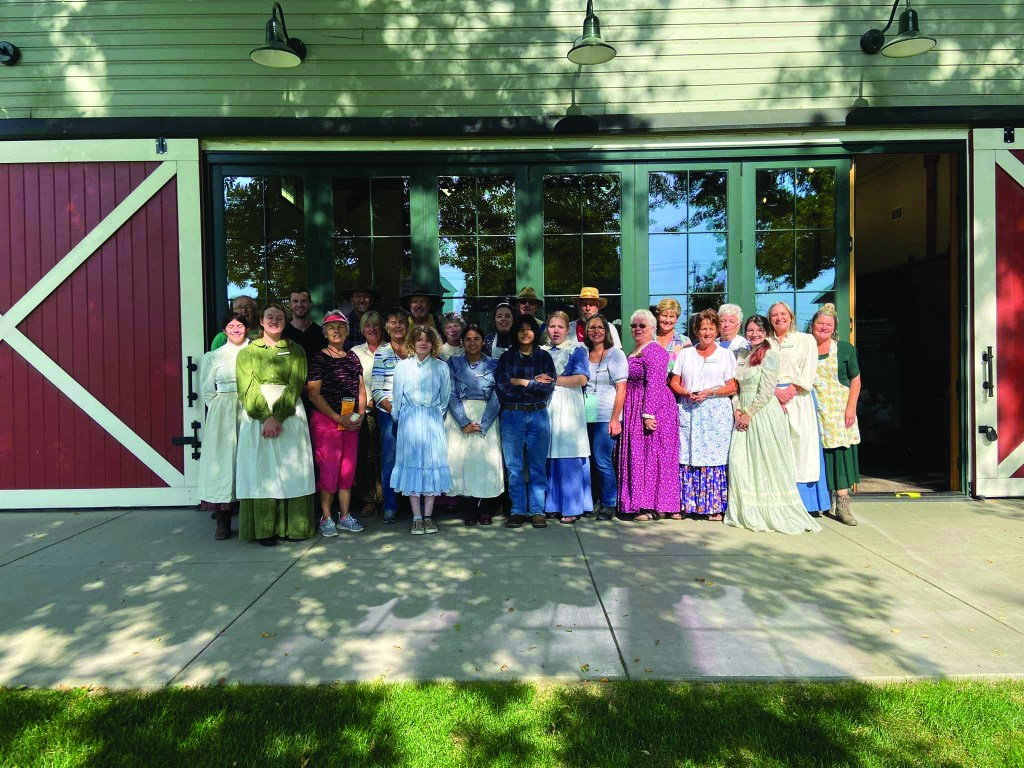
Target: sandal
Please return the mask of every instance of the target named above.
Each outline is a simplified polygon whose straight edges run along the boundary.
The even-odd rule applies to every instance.
[[[706,520],[713,521],[722,521],[724,517],[722,514],[714,514],[707,516]]]
[[[657,520],[652,514],[648,513],[642,513],[634,516],[633,520],[636,522],[647,522]]]
[[[576,523],[580,516],[565,516],[563,515],[560,520],[560,523],[565,524],[572,524]]]
[[[669,519],[676,520],[682,520],[684,516],[680,513],[671,513],[667,515],[668,520]]]

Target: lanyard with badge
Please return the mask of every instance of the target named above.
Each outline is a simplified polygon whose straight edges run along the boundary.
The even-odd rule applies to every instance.
[[[586,417],[587,423],[595,423],[599,421],[598,414],[598,403],[597,384],[607,353],[607,349],[602,351],[602,355],[592,381],[593,383],[588,383],[584,390],[584,398]]]

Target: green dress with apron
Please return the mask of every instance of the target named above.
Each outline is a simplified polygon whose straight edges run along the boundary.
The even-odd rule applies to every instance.
[[[827,354],[819,354],[816,375],[813,385],[817,400],[828,486],[830,491],[848,489],[860,481],[858,447],[861,438],[856,417],[850,429],[845,426],[845,414],[852,380],[860,375],[856,351],[849,342],[832,340]]]

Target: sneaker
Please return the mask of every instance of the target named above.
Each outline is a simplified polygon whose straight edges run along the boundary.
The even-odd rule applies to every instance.
[[[319,532],[324,537],[336,537],[338,534],[335,524],[331,518],[321,519],[319,526]]]
[[[397,512],[394,510],[385,510],[383,518],[383,524],[393,524],[397,523]]]
[[[414,519],[412,525],[411,530],[411,534],[416,535],[421,535],[426,533],[424,521],[421,519]]]
[[[600,521],[608,521],[612,520],[616,517],[617,511],[616,506],[605,506],[603,504],[596,516],[596,519]]]
[[[360,532],[364,530],[363,526],[358,521],[352,514],[350,514],[340,520],[336,525],[336,529],[344,530],[350,532]]]
[[[426,517],[423,522],[425,533],[429,534],[438,533],[438,528],[436,524],[432,518]]]

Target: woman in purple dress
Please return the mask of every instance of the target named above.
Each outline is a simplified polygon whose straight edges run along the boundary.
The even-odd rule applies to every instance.
[[[677,478],[679,450],[678,408],[666,380],[670,354],[653,340],[656,324],[654,316],[648,310],[638,310],[630,317],[630,326],[636,349],[628,356],[628,374],[623,412],[619,454],[619,503],[620,513],[640,522],[659,519],[662,514],[678,513],[680,506],[680,485]]]

